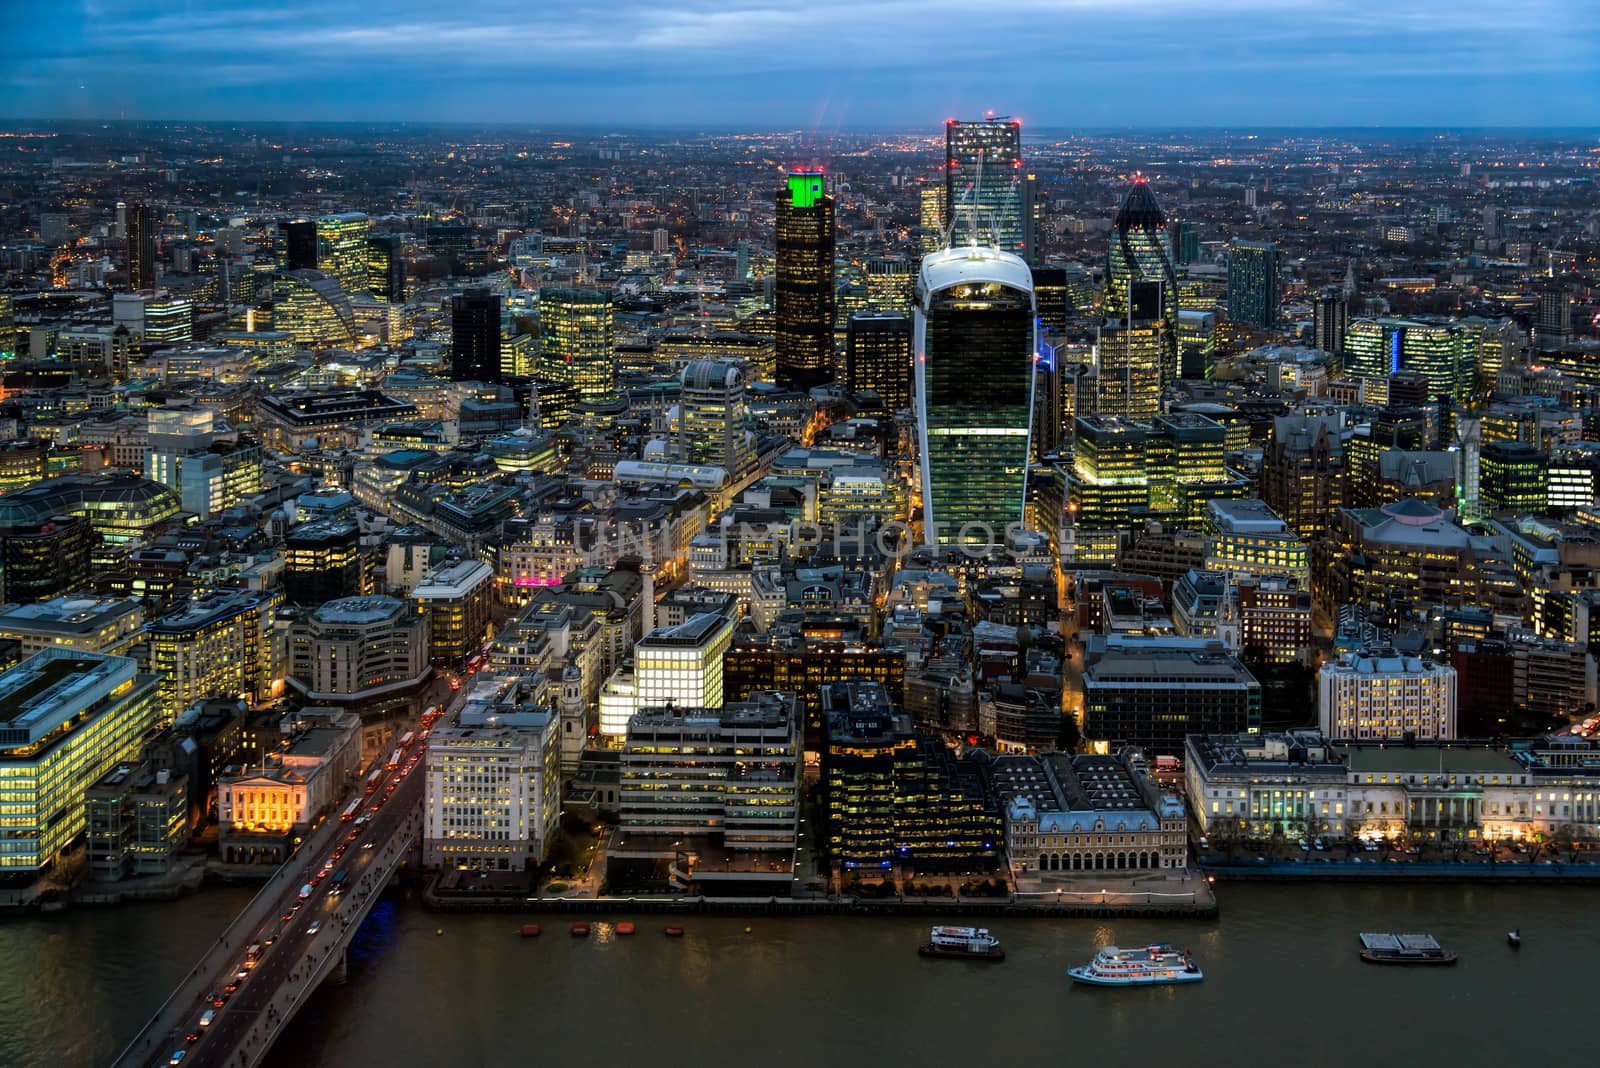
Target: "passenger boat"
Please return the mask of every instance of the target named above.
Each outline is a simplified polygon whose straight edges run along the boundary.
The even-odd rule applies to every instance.
[[[1005,953],[998,939],[986,929],[968,927],[936,926],[931,929],[930,941],[919,947],[919,954],[928,957],[950,957],[996,961],[1004,960]]]
[[[634,935],[636,928],[634,923],[628,921],[624,921],[616,924],[615,931],[617,935],[622,936]]]
[[[1132,986],[1198,982],[1204,977],[1188,951],[1176,951],[1169,944],[1161,943],[1134,949],[1122,949],[1112,945],[1102,948],[1088,965],[1068,969],[1067,974],[1075,981],[1091,985],[1110,986]]]
[[[590,927],[588,923],[580,922],[571,924],[570,931],[571,935],[575,937],[587,937],[590,933]]]
[[[683,927],[678,925],[669,925],[664,928],[664,934],[669,937],[682,937],[685,933]]]
[[[1359,935],[1363,946],[1361,958],[1370,963],[1416,965],[1453,965],[1458,961],[1455,952],[1444,950],[1432,936],[1427,934],[1396,934],[1376,932],[1364,932]]]

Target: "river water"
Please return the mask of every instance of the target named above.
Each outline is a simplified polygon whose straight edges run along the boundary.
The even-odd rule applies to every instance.
[[[587,941],[566,934],[570,918],[431,914],[409,904],[382,902],[352,945],[348,984],[319,990],[272,1051],[270,1068],[607,1063],[739,1065],[900,1064],[1139,1064],[1176,1058],[1184,1065],[1491,1064],[1591,1065],[1598,1062],[1584,1025],[1600,943],[1600,893],[1581,887],[1222,884],[1218,921],[1000,920],[995,926],[1009,953],[1003,965],[922,959],[914,952],[927,924],[910,918],[686,918],[684,939],[664,938],[662,917],[640,917],[638,935],[620,938],[602,921]],[[0,923],[0,1065],[98,1066],[131,1035],[243,898],[214,890],[185,902]],[[1188,986],[1115,990],[1075,987],[1062,973],[1106,942],[1135,945],[1162,939],[1193,950],[1207,980]],[[1429,931],[1462,956],[1457,968],[1411,969],[1364,965],[1358,958],[1360,930]],[[517,926],[533,918],[544,924],[542,938],[520,939]],[[1520,952],[1505,946],[1504,932],[1515,925],[1525,936]]]

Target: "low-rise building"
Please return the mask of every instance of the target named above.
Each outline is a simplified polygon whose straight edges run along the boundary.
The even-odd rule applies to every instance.
[[[669,706],[644,708],[630,718],[623,748],[619,784],[620,820],[607,851],[608,876],[614,886],[675,886],[713,893],[753,893],[788,896],[792,891],[798,834],[801,766],[801,714],[794,694],[761,692],[719,708]]]
[[[1124,750],[1116,755],[1046,753],[1035,756],[1001,756],[993,764],[994,788],[1006,807],[1006,841],[1009,861],[1014,875],[1051,877],[1088,872],[1125,871],[1144,872],[1183,869],[1187,855],[1187,818],[1181,798],[1164,794],[1149,776],[1136,750]]]
[[[24,656],[49,648],[67,648],[116,656],[132,655],[143,637],[145,613],[142,603],[134,598],[57,597],[45,601],[0,606],[0,639],[16,639]]]
[[[479,678],[455,723],[436,728],[429,737],[425,763],[423,862],[425,866],[480,871],[521,871],[538,866],[544,860],[560,814],[560,774],[559,715],[532,681],[518,677],[491,676]]]
[[[122,763],[136,759],[142,737],[156,724],[158,712],[157,678],[140,672],[133,659],[65,649],[49,649],[37,653],[0,675],[0,817],[6,832],[0,836],[0,877],[26,878],[53,861],[86,827],[84,798],[88,788]]]
[[[1457,677],[1454,667],[1401,653],[1391,648],[1345,654],[1340,660],[1323,663],[1318,672],[1320,727],[1326,737],[1361,740],[1448,740],[1456,737]]]
[[[494,586],[493,581],[494,571],[488,564],[475,560],[463,560],[446,564],[434,569],[413,590],[411,596],[417,609],[429,618],[431,655],[436,658],[453,659],[468,656],[477,652],[485,639],[489,624]]]
[[[287,736],[282,746],[267,754],[261,762],[218,779],[219,846],[225,863],[281,863],[318,818],[341,799],[360,761],[360,718],[352,712],[304,708],[281,727]]]
[[[87,857],[91,876],[100,881],[114,881],[129,877],[159,875],[171,870],[175,856],[187,840],[189,805],[186,776],[147,762],[121,764],[85,792]]]

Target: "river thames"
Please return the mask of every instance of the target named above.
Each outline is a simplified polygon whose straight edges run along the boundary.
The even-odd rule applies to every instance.
[[[663,938],[663,916],[639,917],[637,935],[619,938],[605,921],[584,941],[567,935],[569,916],[437,915],[395,900],[380,903],[352,946],[348,983],[319,990],[266,1061],[272,1067],[545,1063],[670,1063],[661,1057],[711,1064],[800,1065],[874,1063],[891,1054],[899,1064],[1061,1063],[1071,1057],[1123,1065],[1176,1056],[1186,1065],[1486,1064],[1534,1058],[1546,1065],[1595,1063],[1569,1013],[1587,998],[1600,939],[1600,896],[1585,887],[1234,884],[1219,885],[1219,920],[1002,920],[994,925],[1009,954],[1002,965],[919,958],[927,924],[910,918],[685,918],[686,938]],[[101,1065],[134,1033],[247,894],[215,889],[184,901],[0,922],[0,1065]],[[1193,950],[1207,977],[1202,984],[1122,990],[1075,987],[1062,973],[1106,942],[1135,946],[1155,939]],[[1359,930],[1430,931],[1462,958],[1457,968],[1411,969],[1365,965],[1358,958]],[[543,937],[523,940],[517,927],[530,919],[544,924]],[[1525,947],[1512,951],[1503,935],[1519,926]]]

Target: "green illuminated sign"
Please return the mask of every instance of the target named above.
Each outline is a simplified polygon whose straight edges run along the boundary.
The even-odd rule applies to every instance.
[[[821,173],[813,172],[799,172],[788,175],[788,185],[791,196],[791,205],[796,208],[811,208],[823,197],[823,177]]]

